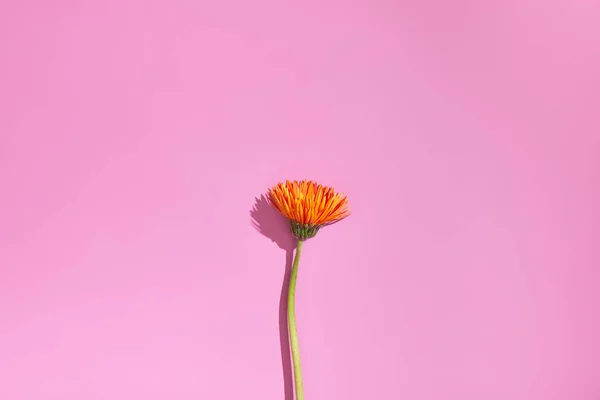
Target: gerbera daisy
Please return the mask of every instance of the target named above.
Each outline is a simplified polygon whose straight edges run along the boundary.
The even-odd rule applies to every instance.
[[[343,194],[335,192],[333,188],[324,186],[308,180],[288,181],[276,185],[267,191],[269,200],[274,207],[290,221],[292,232],[299,240],[305,240],[314,237],[321,227],[335,223],[345,218],[350,214],[347,197]]]

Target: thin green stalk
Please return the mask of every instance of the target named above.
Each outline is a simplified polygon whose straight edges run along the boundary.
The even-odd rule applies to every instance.
[[[298,335],[296,326],[295,305],[295,291],[297,279],[298,267],[302,246],[304,242],[303,240],[299,240],[297,246],[292,268],[290,279],[288,297],[288,325],[292,356],[295,387],[296,400],[303,400],[304,398],[301,366],[299,350]]]

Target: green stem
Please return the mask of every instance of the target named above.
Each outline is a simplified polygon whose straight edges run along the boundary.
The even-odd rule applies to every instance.
[[[293,369],[295,385],[296,400],[303,400],[304,396],[301,366],[299,350],[298,335],[296,326],[295,305],[295,292],[297,279],[298,267],[302,246],[304,242],[303,240],[299,240],[297,244],[296,252],[292,268],[290,279],[288,297],[288,325],[291,349],[293,364]]]

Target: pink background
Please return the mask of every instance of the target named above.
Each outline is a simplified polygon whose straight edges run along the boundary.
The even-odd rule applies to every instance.
[[[414,400],[595,400],[600,398],[600,247],[600,143],[600,3],[593,0],[404,1],[156,0],[53,1],[15,0],[0,4],[0,305],[0,398],[4,400],[215,399],[290,400],[288,355],[282,349],[280,291],[292,247],[281,220],[260,202],[250,211],[267,187],[283,179],[313,178],[348,194],[354,215],[307,242],[299,276],[298,317],[307,400],[409,399]]]

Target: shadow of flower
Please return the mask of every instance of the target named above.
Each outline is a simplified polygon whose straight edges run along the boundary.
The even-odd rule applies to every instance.
[[[287,296],[293,259],[293,252],[296,247],[297,241],[291,233],[289,221],[272,206],[264,195],[259,198],[255,198],[255,203],[250,212],[251,224],[258,232],[272,241],[281,249],[285,251],[285,269],[284,278],[281,289],[279,304],[279,326],[282,366],[283,372],[285,400],[294,400],[293,385],[293,376],[288,331],[287,308]]]

